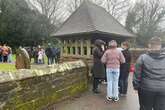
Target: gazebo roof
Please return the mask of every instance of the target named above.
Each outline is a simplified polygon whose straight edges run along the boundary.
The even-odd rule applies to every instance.
[[[90,33],[104,33],[110,35],[115,35],[123,37],[131,37],[129,38],[135,37],[135,35],[127,31],[123,25],[122,25],[111,15],[103,8],[89,1],[85,0],[75,12],[67,19],[58,31],[51,35],[57,37],[64,36],[81,34]]]

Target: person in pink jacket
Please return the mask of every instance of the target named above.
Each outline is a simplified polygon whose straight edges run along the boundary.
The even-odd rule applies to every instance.
[[[113,40],[109,42],[109,47],[104,54],[101,59],[102,63],[106,64],[106,68],[107,82],[107,100],[112,100],[116,102],[119,100],[119,96],[118,83],[120,72],[120,65],[121,63],[125,63],[125,59],[122,53],[122,52],[117,49],[117,42],[114,40]]]

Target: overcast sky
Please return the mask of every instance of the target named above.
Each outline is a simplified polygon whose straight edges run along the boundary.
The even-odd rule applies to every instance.
[[[62,1],[63,5],[60,11],[59,12],[61,15],[62,17],[63,15],[66,16],[70,15],[70,14],[67,10],[66,12],[67,2],[72,1],[70,0],[64,0]],[[136,1],[141,1],[139,0],[131,0],[129,1],[132,2],[133,5]],[[120,20],[120,21],[123,25],[125,21],[124,20]],[[33,0],[29,0],[32,1],[34,4]],[[63,18],[62,22],[64,20]],[[165,27],[165,25],[162,26]],[[165,0],[161,0],[163,1],[164,1]],[[161,2],[163,3],[165,2]],[[164,22],[163,24],[165,24]],[[37,4],[36,3],[36,5],[37,5]],[[64,4],[65,4],[65,5],[64,6]]]

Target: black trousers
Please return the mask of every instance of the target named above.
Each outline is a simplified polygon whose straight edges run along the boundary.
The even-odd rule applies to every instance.
[[[95,78],[94,76],[93,81],[93,90],[97,90],[98,88],[99,83],[100,85],[100,78]]]
[[[127,94],[128,86],[128,77],[129,73],[127,76],[127,77],[120,79],[119,80],[119,88],[120,86],[119,90],[120,94]]]
[[[3,62],[7,62],[8,58],[8,56],[3,56]]]
[[[120,94],[127,94],[128,84],[129,70],[130,64],[124,64],[122,65],[121,66],[120,71],[119,84],[120,89],[119,90]]]
[[[140,110],[165,110],[165,92],[154,92],[141,89],[139,89],[138,92],[139,98]]]

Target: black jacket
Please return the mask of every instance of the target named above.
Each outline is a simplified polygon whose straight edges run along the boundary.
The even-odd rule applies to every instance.
[[[128,77],[130,68],[131,58],[131,51],[130,53],[129,49],[126,49],[122,51],[123,54],[125,58],[126,62],[120,65],[120,79],[124,79],[122,78],[126,79]]]
[[[100,41],[96,41],[95,43],[95,47],[93,49],[93,68],[92,69],[93,77],[98,78],[105,78],[105,65],[101,62],[101,58],[103,54],[103,52],[101,48],[101,46],[102,42]]]
[[[155,52],[157,51],[152,51],[142,55],[138,58],[136,65],[133,81],[134,90],[140,88],[151,91],[160,92],[165,92],[165,53],[164,53],[160,51]]]
[[[53,50],[54,52],[53,48],[49,47],[47,49],[46,47],[45,53],[47,57],[54,57]]]
[[[126,61],[124,62],[130,64],[131,62],[131,51],[130,53],[129,49],[124,49],[126,50],[122,50],[122,52],[124,56]]]

